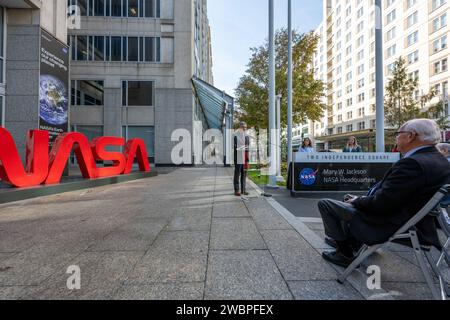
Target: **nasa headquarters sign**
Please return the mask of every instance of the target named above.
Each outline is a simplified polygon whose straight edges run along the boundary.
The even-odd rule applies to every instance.
[[[40,75],[39,94],[39,129],[49,131],[50,137],[50,146],[55,141],[58,135],[68,131],[69,121],[69,47],[58,40],[46,31],[41,29]]]
[[[400,155],[396,153],[296,153],[294,172],[295,180],[295,192],[302,192],[333,191],[366,191],[377,182],[381,180],[392,165],[400,159]]]

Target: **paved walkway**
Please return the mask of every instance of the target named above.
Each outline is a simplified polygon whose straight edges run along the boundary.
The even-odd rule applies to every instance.
[[[376,293],[364,291],[364,277],[356,274],[355,279],[343,286],[336,282],[336,269],[322,260],[319,253],[325,247],[315,232],[321,232],[318,222],[308,225],[300,221],[293,221],[272,202],[260,197],[255,188],[246,202],[233,196],[231,169],[219,168],[178,169],[149,179],[9,204],[0,206],[0,299],[284,299],[365,299]],[[79,266],[81,273],[81,290],[68,290],[67,283],[69,266]],[[416,275],[404,274],[405,282]],[[394,264],[390,270],[396,270],[400,267]]]

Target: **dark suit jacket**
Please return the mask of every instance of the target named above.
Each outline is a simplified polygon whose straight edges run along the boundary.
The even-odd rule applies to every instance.
[[[352,204],[362,213],[350,223],[350,231],[367,244],[383,243],[416,214],[444,184],[450,184],[450,163],[439,152],[435,147],[428,147],[418,151],[414,154],[397,162],[386,174],[382,181],[379,189],[372,196],[357,198]],[[439,245],[434,219],[426,216],[417,226],[418,234],[422,244],[433,245]]]

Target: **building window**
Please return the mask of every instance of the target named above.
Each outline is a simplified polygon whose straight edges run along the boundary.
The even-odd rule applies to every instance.
[[[358,131],[366,130],[365,129],[365,122],[362,122],[358,123]]]
[[[408,64],[412,64],[418,61],[419,59],[419,51],[417,50],[413,52],[408,55]]]
[[[153,106],[154,96],[154,82],[150,81],[122,81],[122,96],[123,106]]]
[[[88,126],[78,125],[74,125],[70,128],[72,132],[77,132],[81,133],[87,137],[89,141],[92,141],[94,138],[103,136],[103,126]]]
[[[105,3],[108,1],[104,0],[91,0],[92,3],[93,1],[93,12],[94,16],[104,16],[105,14]]]
[[[346,128],[346,132],[352,132],[353,130],[353,125],[351,124],[349,125],[347,125]]]
[[[122,38],[120,37],[114,36],[112,37],[111,38],[111,58],[110,56],[111,61],[121,61],[122,55]]]
[[[160,62],[161,58],[161,39],[157,37],[146,37],[145,40],[145,61],[156,62]]]
[[[153,160],[155,156],[155,131],[153,126],[122,126],[122,135],[127,141],[134,138],[139,138],[145,141],[146,148],[148,157],[150,162],[154,162]]]
[[[131,37],[109,36],[72,36],[69,38],[72,49],[72,59],[79,61],[94,61],[139,62],[161,62],[161,39],[158,37]]]
[[[408,35],[407,40],[407,46],[410,46],[418,42],[418,31],[413,32],[412,34]]]
[[[407,26],[408,28],[412,26],[418,22],[418,13],[417,11],[415,12],[409,16],[407,18]]]
[[[104,82],[95,80],[72,80],[71,85],[71,105],[78,106],[88,106],[97,105],[99,106],[104,105]]]
[[[105,59],[105,37],[101,36],[94,36],[93,39],[93,52],[94,60],[99,61],[104,61]]]
[[[76,39],[77,39],[76,44],[76,60],[81,61],[86,61],[88,57],[88,49],[87,36],[77,36]]]
[[[433,11],[439,8],[446,3],[447,3],[447,0],[432,0],[432,9]]]
[[[128,37],[128,57],[127,61],[139,61],[139,46],[138,37]]]
[[[80,9],[80,15],[83,16],[87,16],[88,14],[88,0],[75,0],[77,1],[72,1],[72,3],[77,5]]]
[[[83,16],[129,17],[130,18],[144,17],[149,18],[160,18],[161,6],[161,0],[69,0],[68,4],[78,5],[80,8],[80,14]]]
[[[122,15],[122,0],[111,0],[111,16],[116,17],[121,17]]]
[[[98,137],[102,137],[104,135],[103,130],[103,126],[92,126],[76,125],[72,125],[71,128],[71,132],[78,132],[86,136],[89,141],[91,142],[94,138]],[[73,150],[71,151],[70,160],[71,164],[75,164],[77,163],[75,155]]]
[[[447,48],[447,35],[444,35],[433,42],[433,52],[436,53],[443,50]]]

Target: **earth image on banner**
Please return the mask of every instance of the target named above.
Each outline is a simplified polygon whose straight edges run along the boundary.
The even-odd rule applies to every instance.
[[[67,89],[64,83],[54,76],[48,75],[42,75],[40,78],[40,118],[46,122],[53,125],[61,125],[68,122],[68,108]]]

